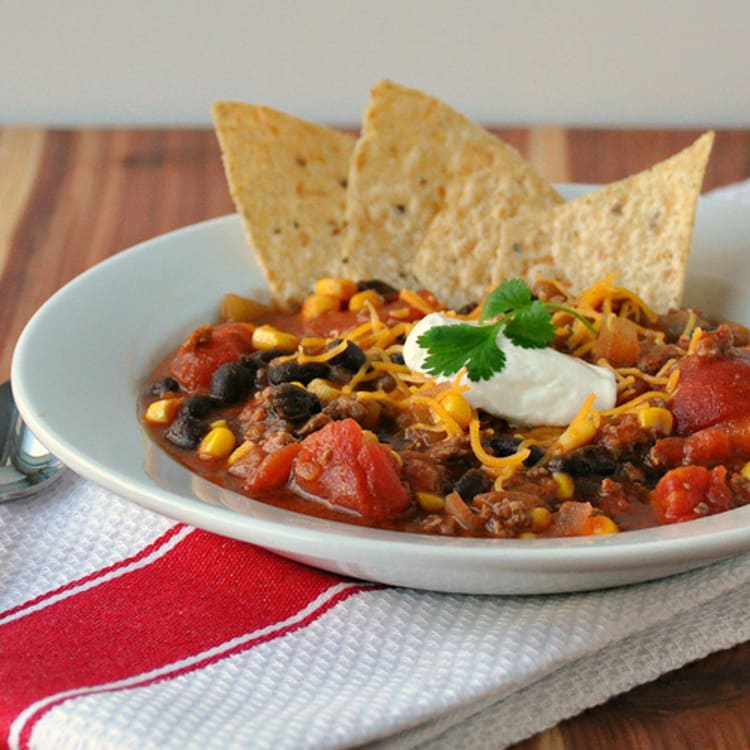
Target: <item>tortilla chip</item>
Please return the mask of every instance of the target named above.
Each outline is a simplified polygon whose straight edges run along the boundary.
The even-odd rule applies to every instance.
[[[415,255],[433,219],[443,207],[452,180],[469,169],[468,162],[502,163],[510,158],[511,149],[482,128],[434,97],[386,80],[373,87],[349,173],[349,192],[347,200],[347,228],[343,253],[345,273],[355,279],[377,278],[396,286],[416,286],[417,280],[410,271]]]
[[[661,313],[680,305],[694,226],[696,207],[714,135],[709,131],[684,150],[642,172],[547,210],[523,214],[499,225],[499,244],[494,236],[480,243],[474,263],[481,268],[482,263],[492,262],[492,286],[506,278],[521,277],[531,284],[539,277],[557,278],[575,295],[596,281],[615,273],[619,283],[635,292],[655,311]]]
[[[490,284],[490,264],[479,265],[471,262],[475,249],[482,239],[492,235],[505,220],[527,211],[535,211],[562,203],[562,197],[511,147],[497,139],[496,148],[468,146],[459,167],[448,186],[444,206],[432,222],[416,254],[413,271],[420,283],[434,292],[442,302],[455,309],[482,296]]]
[[[355,141],[353,136],[298,119],[266,107],[233,102],[217,102],[213,107],[213,118],[232,198],[241,217],[249,241],[268,283],[274,301],[283,307],[292,308],[300,304],[313,287],[315,277],[340,274],[340,259],[345,219],[346,187],[349,164]]]

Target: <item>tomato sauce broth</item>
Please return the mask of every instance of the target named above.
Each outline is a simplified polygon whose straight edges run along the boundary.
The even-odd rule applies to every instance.
[[[390,289],[380,295],[380,303],[353,310],[342,308],[312,316],[269,309],[251,321],[225,321],[197,329],[151,375],[140,402],[145,426],[157,444],[189,470],[225,488],[287,510],[358,525],[438,535],[519,538],[607,534],[693,519],[750,503],[750,336],[745,328],[677,310],[648,325],[622,317],[595,341],[590,349],[616,369],[622,386],[617,409],[597,416],[597,430],[588,440],[561,450],[563,428],[528,428],[473,410],[480,447],[472,443],[468,427],[451,431],[439,415],[451,388],[415,378],[403,365],[402,347],[409,325],[439,305],[428,291],[409,296]],[[570,348],[564,334],[552,343],[563,352]],[[623,333],[613,340],[612,329]]]

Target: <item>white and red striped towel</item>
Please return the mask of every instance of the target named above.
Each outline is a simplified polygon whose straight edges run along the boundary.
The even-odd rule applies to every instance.
[[[526,598],[447,595],[370,585],[304,567],[245,543],[233,541],[165,519],[70,473],[37,497],[0,506],[0,748],[128,750],[226,750],[236,748],[340,748],[366,745],[394,748],[501,748],[696,658],[750,639],[750,553],[666,580],[605,591]]]
[[[382,741],[390,747],[499,748],[697,657],[750,638],[750,555],[666,580],[602,592],[527,598],[454,596],[372,586],[301,566],[255,547],[166,520],[71,474],[41,496],[0,507],[0,733],[2,746],[17,748],[176,749],[203,748],[341,748]]]

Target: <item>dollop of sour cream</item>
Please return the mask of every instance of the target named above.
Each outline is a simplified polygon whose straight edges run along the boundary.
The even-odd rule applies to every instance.
[[[460,383],[469,388],[463,394],[470,405],[513,422],[528,425],[567,425],[573,420],[591,393],[595,394],[594,408],[600,410],[612,408],[616,402],[616,383],[614,375],[609,369],[593,365],[548,347],[543,349],[526,349],[513,344],[500,332],[497,337],[497,345],[505,353],[506,361],[504,369],[487,380],[471,381],[464,374]],[[430,328],[466,322],[438,313],[430,313],[416,324],[404,344],[403,355],[406,366],[411,370],[427,374],[423,364],[429,353],[417,343],[418,338]],[[431,376],[438,382],[452,381],[455,376]]]

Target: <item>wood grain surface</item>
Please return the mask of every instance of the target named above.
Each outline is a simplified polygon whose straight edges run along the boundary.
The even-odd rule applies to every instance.
[[[13,348],[21,330],[35,310],[60,287],[97,262],[153,236],[195,222],[232,212],[217,145],[210,130],[55,130],[0,128],[0,381],[8,379]],[[516,746],[514,750],[542,750],[651,748],[750,750],[750,644],[745,644],[694,663],[590,710]],[[549,180],[600,183],[622,178],[674,153],[697,137],[698,131],[570,129],[548,128],[496,129],[500,136],[519,149]],[[704,183],[705,190],[750,177],[750,130],[719,131]]]

